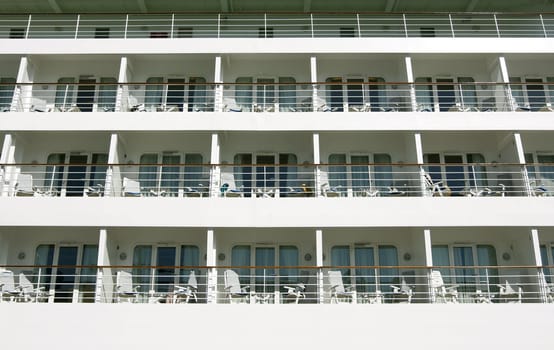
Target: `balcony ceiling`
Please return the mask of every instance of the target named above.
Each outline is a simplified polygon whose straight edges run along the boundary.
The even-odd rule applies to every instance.
[[[406,12],[423,11],[427,12],[458,11],[491,12],[489,11],[506,12],[554,12],[554,0],[277,0],[142,0],[0,0],[0,7],[3,13],[83,13],[98,12],[121,13],[186,12],[321,12]]]

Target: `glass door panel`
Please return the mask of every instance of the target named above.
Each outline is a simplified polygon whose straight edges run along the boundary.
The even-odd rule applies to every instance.
[[[275,185],[275,155],[256,155],[256,186],[257,190],[260,190],[265,193],[269,190],[274,189]]]
[[[180,164],[180,155],[163,154],[162,157],[162,165],[160,183],[160,192],[161,190],[165,191],[168,196],[174,197],[178,195],[179,189],[180,172],[180,168],[177,164]],[[171,165],[176,165],[178,166],[169,166]]]
[[[492,268],[489,266],[497,266],[496,249],[491,245],[477,245],[477,260],[479,266],[487,266],[487,268],[479,269],[479,284],[481,288],[489,293],[498,291],[498,285],[500,282],[498,276],[498,269]]]
[[[58,79],[58,84],[56,85],[55,106],[63,111],[68,109],[73,103],[73,96],[75,79],[72,77],[66,77]]]
[[[526,84],[527,94],[529,105],[532,111],[537,111],[546,105],[546,98],[544,88],[542,84],[542,79],[526,79]],[[539,84],[532,84],[537,83]]]
[[[87,166],[86,164],[88,159],[88,155],[70,155],[69,160],[68,172],[67,177],[66,196],[84,196],[84,191],[85,185],[87,181],[86,177],[87,173]]]
[[[431,83],[432,79],[429,77],[420,77],[415,80],[416,84],[415,86],[416,94],[417,110],[419,111],[430,112],[434,111],[433,92]]]
[[[269,112],[274,111],[275,99],[275,80],[272,78],[258,78],[257,83],[262,85],[256,85],[256,103],[258,107],[259,111],[267,111]]]
[[[459,164],[457,165],[445,165],[446,179],[446,185],[450,188],[452,195],[461,195],[461,193],[465,187],[465,179],[464,168],[462,164],[463,162],[463,155],[445,155],[444,160],[446,164]]]
[[[256,266],[269,266],[265,268],[256,269],[255,284],[255,291],[263,293],[270,293],[274,292],[275,288],[275,269],[272,267],[275,266],[275,248],[271,247],[255,247],[255,260]]]
[[[280,195],[285,197],[289,187],[295,188],[301,186],[299,180],[297,163],[298,163],[296,154],[290,154],[287,153],[283,154],[279,154],[279,181]]]
[[[237,268],[232,269],[239,274],[239,278],[241,286],[250,285],[250,269],[248,268],[251,264],[250,246],[246,245],[242,245],[238,246],[234,246],[232,249],[231,264],[233,266],[240,266]]]
[[[57,153],[55,154],[50,154],[47,159],[47,163],[50,164],[46,168],[44,180],[44,187],[43,189],[49,192],[56,192],[60,194],[63,182],[63,177],[65,158],[65,154],[61,153]]]
[[[337,77],[335,78],[330,78],[326,79],[326,83],[339,83],[337,84],[331,84],[327,85],[327,101],[332,111],[338,111],[343,112],[343,89],[342,82],[342,78]]]
[[[350,268],[347,266],[350,266],[350,247],[345,245],[346,246],[333,246],[331,249],[331,266],[339,266],[342,268],[333,269],[341,271],[342,276],[343,280],[343,283],[347,284],[351,284],[350,278],[351,274]]]
[[[183,109],[185,98],[185,79],[168,79],[167,98],[166,103],[168,107],[177,107],[179,111],[183,111]]]
[[[97,272],[97,268],[91,267],[98,264],[98,245],[83,245],[83,252],[81,262],[81,266],[90,266],[81,268],[79,282],[80,296],[81,302],[90,303],[94,303]]]
[[[92,164],[96,164],[91,166],[89,186],[93,186],[102,185],[102,187],[105,183],[106,174],[108,167],[106,164],[108,163],[108,154],[103,154],[93,153],[92,156]]]
[[[330,187],[334,188],[342,194],[340,195],[346,195],[347,183],[347,179],[346,154],[330,154],[329,158],[328,179]]]
[[[387,287],[393,284],[397,284],[400,280],[399,272],[397,267],[398,265],[398,257],[397,248],[393,246],[386,245],[382,245],[378,247],[379,259],[379,265],[385,267],[393,267],[381,269],[379,283],[380,281],[381,288]],[[412,281],[407,281],[405,282],[409,283]]]
[[[445,266],[445,267],[435,269],[440,271],[442,277],[445,284],[453,284],[453,279],[451,275],[451,271],[449,267],[451,265],[450,261],[449,250],[447,245],[432,245],[432,254],[433,266]]]
[[[199,249],[197,246],[189,245],[182,245],[181,247],[180,266],[199,266]],[[179,272],[179,283],[184,284],[188,283],[190,272],[194,270],[190,268],[182,268]]]
[[[447,83],[453,83],[453,79],[436,79],[437,84],[437,93],[440,111],[447,111],[454,106],[456,100],[455,95],[454,84],[444,84]]]
[[[148,293],[151,289],[151,270],[150,266],[152,262],[152,246],[148,245],[139,245],[134,248],[133,263],[133,282],[134,286],[138,286],[140,291],[143,293]]]
[[[365,155],[351,155],[351,175],[352,189],[354,196],[358,196],[364,194],[368,191],[370,187],[369,160],[369,156]]]
[[[54,302],[71,303],[73,298],[73,291],[75,287],[76,277],[76,269],[77,261],[78,247],[71,247],[65,246],[59,248],[58,260],[57,263],[58,267],[56,272],[55,285],[55,295]]]
[[[176,265],[176,247],[158,247],[157,252],[156,267],[157,265],[156,274],[156,281],[155,292],[166,293],[173,290],[173,286],[175,282],[175,270],[174,266]]]
[[[298,248],[294,246],[279,246],[279,266],[284,267],[288,266],[291,267],[299,267],[299,259]],[[299,270],[296,268],[280,268],[279,271],[279,282],[281,286],[286,285],[295,284],[300,282]]]
[[[393,171],[391,163],[392,162],[390,154],[374,154],[374,161],[375,165],[374,170],[375,185],[379,191],[387,192],[389,187],[394,187],[393,178]]]
[[[362,79],[347,79],[347,83],[349,83],[347,86],[347,97],[348,105],[349,109],[354,110],[362,110],[364,103],[364,92],[362,83],[365,81]],[[359,85],[354,83],[360,83]]]
[[[77,100],[76,102],[77,106],[81,112],[92,112],[95,96],[96,83],[96,79],[79,79],[79,85],[77,91]]]
[[[455,278],[456,284],[459,284],[458,291],[465,292],[475,292],[475,270],[472,268],[455,268]],[[456,267],[471,266],[475,266],[473,255],[473,247],[454,247],[453,250],[454,264]]]
[[[250,197],[252,188],[252,167],[250,166],[252,163],[252,155],[247,153],[235,155],[234,160],[235,167],[234,168],[234,175],[235,185],[237,188],[242,188],[245,197]]]
[[[52,268],[53,263],[54,259],[54,252],[55,246],[52,244],[42,244],[37,247],[35,254],[35,266],[37,266],[34,271],[34,280],[33,282],[37,283],[37,288],[44,287],[45,291],[49,291],[51,286]]]
[[[364,267],[360,268],[358,266],[375,266],[374,247],[355,247],[354,252],[355,263],[356,267],[355,272],[355,283],[357,292],[365,293],[370,292],[376,292],[375,270],[371,268]]]
[[[158,159],[158,155],[154,153],[149,154],[143,154],[140,158],[139,179],[141,190],[147,190],[145,191],[154,190],[157,188],[157,180],[158,165],[157,167]]]
[[[98,110],[106,112],[111,112],[115,111],[116,100],[117,92],[117,78],[105,77],[107,78],[101,78],[100,81],[103,84],[99,87]]]

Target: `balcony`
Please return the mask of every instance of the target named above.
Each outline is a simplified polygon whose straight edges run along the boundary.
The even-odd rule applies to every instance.
[[[152,113],[169,112],[218,112],[235,113],[239,112],[270,113],[341,112],[347,113],[404,112],[526,112],[552,112],[552,83],[531,84],[521,83],[502,84],[493,82],[465,83],[443,82],[428,83],[424,82],[406,83],[366,82],[362,81],[356,82],[276,83],[211,83],[205,82],[181,83],[76,83],[72,84],[52,83],[1,84],[14,97],[10,105],[7,97],[2,99],[5,112],[148,112]]]
[[[550,273],[554,266],[476,266],[466,265],[423,267],[419,266],[303,266],[232,266],[220,267],[198,266],[148,266],[48,265],[3,265],[0,274],[3,283],[0,302],[31,303],[85,303],[214,304],[343,304],[416,304],[420,303],[445,304],[554,303],[553,277]]]
[[[99,14],[3,15],[0,19],[0,38],[21,39],[125,39],[148,38],[154,39],[175,38],[366,38],[382,37],[389,38],[437,37],[460,38],[466,37],[503,38],[551,38],[554,34],[554,18],[552,14],[511,13],[320,13],[207,13],[203,14],[169,13],[167,14]]]
[[[554,163],[519,164],[501,163],[429,163],[423,164],[392,163],[274,164],[202,164],[173,162],[169,163],[114,164],[98,163],[77,164],[51,163],[3,164],[0,170],[2,196],[33,197],[129,197],[250,198],[294,198],[317,197],[329,198],[382,197],[536,197],[549,197],[554,193]]]

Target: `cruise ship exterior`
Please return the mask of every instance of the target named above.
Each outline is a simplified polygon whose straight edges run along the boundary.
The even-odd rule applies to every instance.
[[[233,0],[165,1],[1,0],[0,29],[0,326],[3,344],[25,348],[88,348],[132,346],[135,350],[167,347],[250,348],[340,348],[377,345],[395,349],[552,348],[554,341],[549,335],[554,299],[554,2],[543,0],[334,0]]]

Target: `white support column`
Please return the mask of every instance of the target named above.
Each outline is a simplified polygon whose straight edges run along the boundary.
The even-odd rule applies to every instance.
[[[217,250],[214,229],[208,229],[207,232],[206,261],[206,265],[212,267],[207,270],[206,282],[207,286],[206,290],[207,300],[206,302],[209,304],[213,304],[217,303],[217,287],[218,273],[216,267],[215,269],[216,264]]]
[[[412,111],[417,111],[417,107],[416,90],[415,86],[413,83],[415,82],[413,73],[413,69],[411,57],[407,56],[405,58],[406,74],[407,82],[410,83],[410,98],[412,109]]]
[[[107,261],[109,261],[107,247],[107,229],[100,229],[99,234],[98,251],[97,266],[105,266]],[[106,290],[104,284],[104,275],[106,272],[103,268],[99,268],[97,272],[96,282],[95,297],[95,303],[107,302],[112,299],[103,292]]]
[[[429,283],[431,275],[431,267],[433,266],[432,251],[432,246],[431,229],[424,229],[424,234],[425,256],[425,263],[428,268],[426,271],[427,283]],[[433,302],[435,299],[434,290],[428,284],[428,291],[429,302]]]
[[[505,85],[505,93],[509,106],[510,111],[515,111],[517,107],[517,104],[513,96],[510,85],[509,84],[510,82],[509,75],[506,62],[505,57],[501,56],[499,58],[499,63],[502,80],[502,82],[507,85]]]
[[[312,109],[315,113],[318,109],[317,103],[318,99],[318,88],[317,81],[318,83],[317,70],[317,60],[315,56],[311,56],[310,59],[311,83],[312,81]]]
[[[214,93],[214,112],[222,112],[224,108],[223,101],[223,96],[224,86],[222,85],[223,81],[223,77],[222,64],[221,56],[216,56],[215,59],[214,78],[214,82],[218,85],[216,85]]]
[[[324,302],[324,289],[323,272],[322,268],[323,264],[323,234],[321,229],[316,229],[316,266],[318,267],[317,272],[317,287],[318,303],[323,304]]]
[[[420,185],[422,197],[427,195],[425,179],[425,171],[423,166],[424,162],[423,151],[421,135],[420,133],[415,133],[414,138],[415,138],[416,156],[417,162],[419,166],[420,170]]]
[[[119,73],[118,80],[118,85],[116,97],[115,111],[118,112],[125,111],[129,110],[132,106],[129,106],[129,86],[125,84],[128,82],[128,76],[127,72],[128,68],[128,61],[127,57],[121,57]]]
[[[34,71],[33,67],[31,63],[27,57],[21,57],[20,63],[16,80],[16,88],[15,88],[11,106],[10,107],[10,112],[25,111],[29,111],[31,107],[34,103],[33,101],[32,90],[33,89],[31,85],[18,85],[21,84],[27,84],[33,82]]]
[[[514,140],[516,148],[518,159],[519,164],[521,164],[521,168],[522,176],[523,183],[528,196],[534,196],[533,187],[538,184],[531,184],[531,181],[529,177],[527,169],[525,165],[526,161],[525,158],[525,154],[521,137],[520,133],[514,133]]]
[[[532,244],[533,251],[535,264],[537,266],[543,266],[542,257],[540,251],[540,243],[538,231],[537,229],[531,229],[530,235],[530,239]],[[549,288],[542,268],[538,268],[537,275],[539,287],[540,296],[542,300],[545,304],[547,301]]]
[[[321,183],[321,168],[319,164],[321,163],[320,152],[320,142],[319,133],[313,133],[313,146],[314,164],[316,164],[314,167],[314,176],[315,180],[314,185],[315,192],[314,196],[317,197],[322,196]]]
[[[220,145],[219,136],[217,133],[213,133],[212,135],[210,164],[212,165],[210,172],[210,197],[218,197],[220,194],[219,190],[220,188],[220,176],[221,172],[220,161]]]
[[[17,180],[18,170],[15,166],[6,165],[1,167],[0,168],[0,196],[4,197],[9,195],[13,189]],[[14,137],[10,134],[6,134],[3,143],[0,156],[0,164],[13,164],[15,161],[15,141]]]
[[[121,187],[120,185],[122,181],[121,176],[120,167],[112,164],[119,164],[118,149],[118,144],[119,140],[117,134],[111,134],[110,144],[108,158],[108,167],[106,173],[104,196],[109,197],[116,196],[116,193],[121,193]]]

